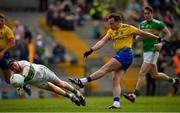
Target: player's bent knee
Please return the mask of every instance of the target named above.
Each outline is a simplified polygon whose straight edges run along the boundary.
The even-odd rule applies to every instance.
[[[143,77],[147,74],[145,72],[141,72],[139,73],[140,77]]]
[[[152,78],[155,79],[159,76],[157,75],[151,75]]]

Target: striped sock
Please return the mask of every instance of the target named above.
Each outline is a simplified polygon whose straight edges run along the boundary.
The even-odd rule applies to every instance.
[[[74,89],[72,92],[77,96],[79,97],[81,94],[78,90]]]
[[[140,96],[140,91],[137,89],[136,88],[134,92],[135,96]]]
[[[171,77],[169,77],[168,82],[173,83],[175,83],[175,79]]]
[[[89,75],[88,77],[86,77],[88,81],[88,82],[92,81],[92,79]]]
[[[62,96],[69,98],[71,97],[70,94],[66,93]]]

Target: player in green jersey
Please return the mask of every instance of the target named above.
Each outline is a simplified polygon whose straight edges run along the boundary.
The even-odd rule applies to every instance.
[[[140,70],[139,75],[140,75],[136,85],[135,91],[132,93],[125,93],[124,96],[126,98],[132,102],[134,103],[135,102],[135,98],[140,95],[140,89],[142,86],[144,82],[145,75],[149,72],[150,73],[152,78],[167,81],[173,84],[174,92],[175,93],[177,92],[179,83],[179,79],[173,78],[168,76],[164,73],[162,73],[158,72],[156,63],[159,55],[159,51],[161,50],[162,46],[170,40],[171,34],[167,27],[160,21],[153,18],[153,10],[150,6],[146,6],[143,11],[145,19],[143,22],[141,22],[139,26],[141,30],[147,31],[155,35],[159,36],[161,32],[163,32],[165,37],[166,38],[161,39],[161,40],[160,44],[158,41],[151,38],[149,38],[143,37],[143,51],[144,49],[143,58],[143,63]],[[136,38],[142,38],[138,36],[137,36]]]
[[[9,69],[15,74],[19,74],[23,76],[24,78],[24,83],[27,84],[32,85],[36,87],[50,91],[62,96],[63,96],[69,99],[74,103],[79,106],[81,105],[85,106],[86,102],[85,99],[81,93],[71,85],[65,81],[61,80],[55,73],[45,66],[44,65],[31,63],[25,60],[17,61],[13,59],[11,59],[6,61]],[[21,94],[21,87],[19,87],[18,89],[17,87],[18,94]]]

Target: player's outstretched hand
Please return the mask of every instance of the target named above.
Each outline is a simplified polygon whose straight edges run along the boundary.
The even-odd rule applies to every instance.
[[[20,87],[17,87],[16,90],[17,93],[20,97],[22,95],[23,91],[24,90]]]
[[[93,51],[94,50],[90,48],[90,49],[84,52],[84,58],[86,58],[91,54],[92,54]]]

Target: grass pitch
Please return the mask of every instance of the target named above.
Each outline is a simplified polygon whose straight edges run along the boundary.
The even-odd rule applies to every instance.
[[[121,100],[121,109],[107,109],[108,106],[112,104],[112,97],[88,97],[86,98],[87,104],[84,108],[84,106],[77,106],[67,99],[63,98],[43,99],[24,99],[4,100],[0,100],[0,112],[49,112],[77,112],[75,113],[82,112],[131,112],[176,112],[180,113],[180,96],[175,96],[171,97],[138,97],[135,103],[134,104],[129,102],[129,101],[122,97]]]

